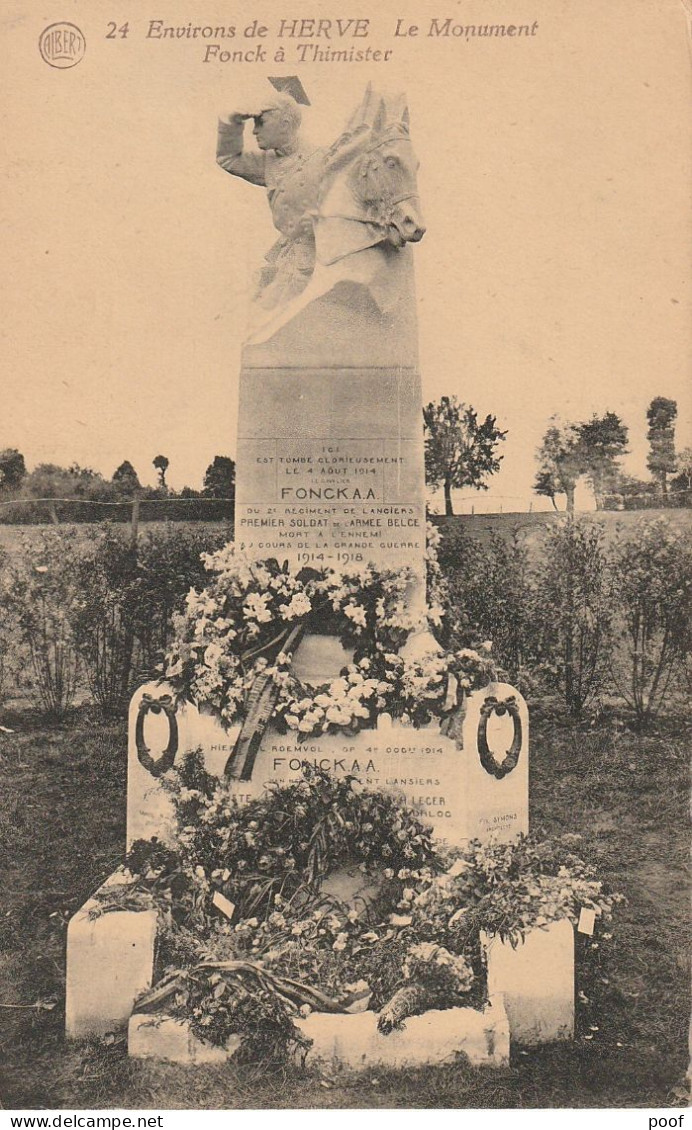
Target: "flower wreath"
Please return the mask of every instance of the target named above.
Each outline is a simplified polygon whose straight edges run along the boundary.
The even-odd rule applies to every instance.
[[[248,696],[258,675],[269,675],[278,691],[272,717],[279,728],[305,739],[339,731],[353,732],[374,726],[383,712],[419,727],[455,707],[462,693],[487,684],[492,676],[489,645],[445,653],[439,651],[414,659],[399,654],[408,637],[419,625],[407,607],[406,594],[415,578],[411,568],[380,570],[369,564],[355,573],[338,573],[330,569],[294,571],[274,559],[254,562],[244,558],[231,543],[215,553],[202,556],[211,581],[202,592],[190,591],[184,612],[174,618],[174,639],[165,658],[161,675],[173,687],[176,697],[208,706],[228,727],[246,716]],[[345,647],[353,649],[353,659],[337,677],[316,688],[304,686],[291,670],[292,653],[306,629],[338,637]],[[441,588],[433,547],[429,552],[429,591]],[[438,603],[428,607],[427,620],[431,627],[439,626],[443,612]]]

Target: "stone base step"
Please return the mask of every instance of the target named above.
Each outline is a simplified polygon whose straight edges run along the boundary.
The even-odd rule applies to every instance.
[[[403,1028],[384,1036],[377,1029],[377,1015],[371,1011],[355,1015],[315,1013],[297,1022],[297,1026],[313,1043],[306,1057],[306,1064],[322,1063],[357,1069],[372,1067],[414,1067],[444,1063],[462,1052],[470,1063],[479,1066],[503,1066],[509,1063],[509,1025],[502,998],[500,994],[482,1011],[465,1008],[434,1010],[407,1019]],[[128,1055],[137,1058],[156,1058],[184,1064],[211,1064],[224,1062],[235,1054],[240,1044],[238,1037],[232,1037],[226,1048],[214,1047],[199,1040],[191,1032],[187,1023],[170,1017],[136,1014],[131,1017],[128,1032]]]

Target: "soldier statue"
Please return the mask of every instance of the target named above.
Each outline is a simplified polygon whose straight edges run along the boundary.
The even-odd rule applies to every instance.
[[[266,188],[274,225],[281,235],[265,257],[254,302],[267,311],[281,306],[300,294],[308,283],[315,267],[315,241],[314,230],[320,184],[324,173],[325,151],[309,144],[301,133],[301,107],[289,94],[271,92],[261,106],[253,107],[251,112],[235,112],[219,122],[217,162],[221,168],[252,183]],[[254,121],[253,134],[259,151],[244,151],[244,125],[250,118]]]

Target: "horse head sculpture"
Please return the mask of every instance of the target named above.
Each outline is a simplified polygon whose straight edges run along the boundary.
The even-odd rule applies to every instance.
[[[420,240],[425,232],[416,180],[418,165],[410,140],[408,111],[403,96],[392,98],[375,94],[368,84],[362,103],[350,120],[346,129],[326,153],[324,186],[321,195],[316,227],[318,261],[329,263],[360,250],[382,244],[397,249]]]

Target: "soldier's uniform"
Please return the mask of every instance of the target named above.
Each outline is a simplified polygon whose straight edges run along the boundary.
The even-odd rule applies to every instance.
[[[225,171],[266,188],[274,225],[281,235],[266,255],[255,300],[264,308],[273,308],[298,295],[307,284],[315,266],[314,221],[317,209],[319,188],[324,172],[325,150],[304,145],[288,156],[272,151],[247,153],[243,151],[244,122],[231,120],[219,122],[217,162]]]

